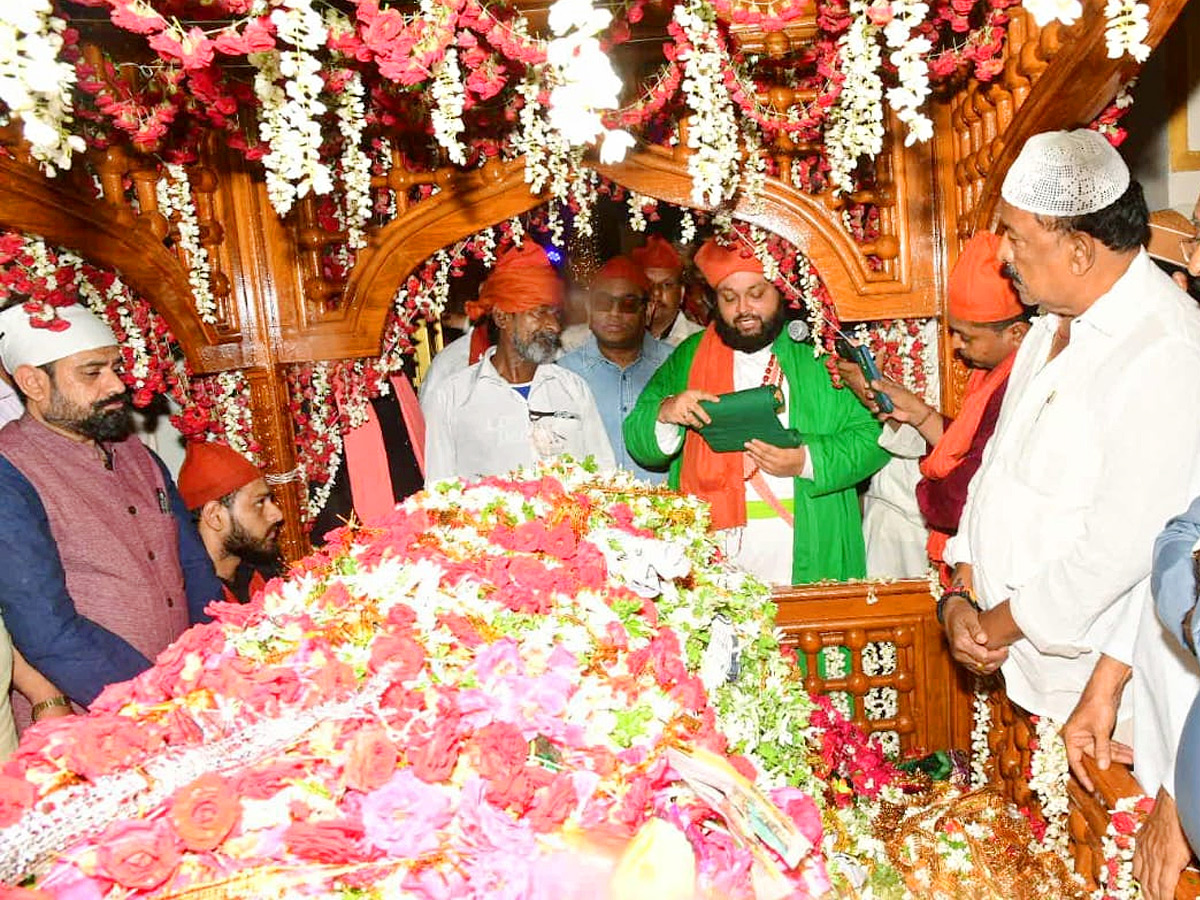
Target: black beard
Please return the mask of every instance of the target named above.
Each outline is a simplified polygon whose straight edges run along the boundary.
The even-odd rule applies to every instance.
[[[274,526],[266,536],[260,539],[255,539],[242,526],[238,520],[233,519],[231,531],[224,541],[224,548],[227,553],[249,560],[269,561],[276,555],[278,547],[277,539],[280,526]]]
[[[94,408],[88,416],[82,419],[59,419],[50,414],[45,415],[47,422],[71,431],[98,443],[115,443],[123,441],[132,434],[134,427],[128,396],[122,397],[123,405],[115,409]],[[113,397],[96,405],[99,407],[111,403]]]
[[[754,353],[772,344],[782,331],[786,320],[782,303],[777,312],[771,319],[764,321],[762,333],[755,335],[742,335],[735,326],[728,324],[719,314],[713,321],[717,334],[726,345],[737,352]]]

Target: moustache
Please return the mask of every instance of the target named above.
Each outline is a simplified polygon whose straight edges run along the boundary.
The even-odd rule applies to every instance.
[[[131,407],[131,398],[128,392],[124,391],[110,396],[94,403],[92,407],[95,413],[103,413],[120,409],[127,409]]]
[[[1009,262],[1004,262],[1001,267],[1001,273],[1012,281],[1016,286],[1023,286],[1023,281],[1014,266]]]

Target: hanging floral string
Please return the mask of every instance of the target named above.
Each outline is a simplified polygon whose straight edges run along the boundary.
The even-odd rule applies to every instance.
[[[200,244],[200,231],[189,180],[183,166],[175,164],[165,164],[163,173],[156,182],[156,198],[160,212],[173,222],[178,239],[178,247],[183,252],[187,267],[189,285],[192,291],[195,310],[201,321],[213,325],[217,324],[216,304],[211,285],[208,250]]]

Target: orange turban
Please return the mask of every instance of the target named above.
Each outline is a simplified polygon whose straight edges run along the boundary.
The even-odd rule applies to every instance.
[[[715,239],[711,238],[695,253],[694,262],[710,286],[715,289],[731,274],[744,271],[762,275],[765,271],[751,248],[740,242],[730,247],[721,246]]]
[[[218,500],[263,477],[263,473],[243,456],[225,444],[212,442],[193,442],[188,444],[184,461],[178,475],[178,488],[188,510],[198,510],[211,500]]]
[[[644,294],[650,290],[650,282],[642,267],[627,256],[617,256],[608,260],[593,277],[593,283],[600,278],[607,278],[628,280],[638,286]]]
[[[630,255],[633,261],[644,269],[657,268],[676,271],[682,270],[682,260],[679,254],[671,244],[659,235],[651,235],[647,240],[644,246],[633,250]]]
[[[993,232],[986,231],[975,234],[966,244],[949,277],[947,292],[949,314],[955,318],[974,323],[1004,322],[1022,315],[1024,309],[1010,279],[1001,274],[1001,261],[996,257],[1001,238]]]
[[[491,273],[481,285],[477,300],[466,303],[466,314],[473,322],[494,309],[506,312],[522,312],[548,305],[560,305],[563,300],[563,285],[542,247],[527,237],[521,245],[510,248],[500,254]]]

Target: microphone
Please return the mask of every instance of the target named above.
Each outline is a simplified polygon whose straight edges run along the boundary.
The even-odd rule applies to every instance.
[[[800,343],[806,341],[810,335],[811,330],[807,322],[801,319],[793,319],[788,321],[787,326],[787,332],[789,337],[793,342]]]

